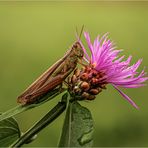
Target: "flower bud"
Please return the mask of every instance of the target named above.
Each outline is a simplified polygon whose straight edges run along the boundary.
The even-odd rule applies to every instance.
[[[89,100],[94,100],[96,97],[93,95],[88,95],[90,96],[86,99]]]
[[[100,81],[96,78],[92,78],[91,80],[91,84],[94,85],[98,84],[99,82]]]
[[[81,87],[82,89],[86,91],[89,90],[90,87],[88,83],[86,82],[82,82]]]
[[[83,92],[81,96],[83,97],[81,98],[88,99],[90,95],[86,92]]]
[[[90,89],[89,93],[90,91],[90,94],[95,95],[97,95],[100,91],[97,89]]]
[[[83,73],[80,78],[82,79],[80,80],[88,80],[89,77],[87,73]]]
[[[86,66],[85,68],[85,72],[90,73],[92,69],[90,66]]]

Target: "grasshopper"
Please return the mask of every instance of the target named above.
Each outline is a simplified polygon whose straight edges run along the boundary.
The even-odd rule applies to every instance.
[[[79,60],[83,58],[84,54],[82,46],[79,40],[72,45],[71,49],[68,50],[64,56],[48,69],[34,82],[18,97],[17,102],[23,104],[21,105],[31,104],[37,101],[40,97],[49,92],[52,91],[59,86],[61,86],[63,82],[66,78],[76,67]]]

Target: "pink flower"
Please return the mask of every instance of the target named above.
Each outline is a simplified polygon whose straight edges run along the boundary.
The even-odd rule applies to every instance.
[[[104,73],[102,80],[105,82],[103,83],[109,83],[131,104],[136,108],[138,109],[138,106],[125,94],[119,89],[119,87],[128,88],[137,88],[145,85],[142,83],[145,82],[148,78],[148,77],[144,76],[146,75],[146,73],[143,69],[139,74],[137,71],[137,70],[140,65],[142,61],[142,59],[140,59],[134,64],[130,66],[130,62],[132,58],[132,56],[130,56],[126,59],[128,60],[123,60],[124,56],[119,56],[119,53],[123,50],[117,50],[113,42],[109,40],[107,34],[101,37],[99,36],[95,39],[93,45],[91,42],[90,38],[89,33],[85,32],[84,35],[86,39],[88,46],[91,52],[91,57],[89,57],[84,47],[85,56],[85,60],[90,64],[93,65],[96,70],[100,73]]]

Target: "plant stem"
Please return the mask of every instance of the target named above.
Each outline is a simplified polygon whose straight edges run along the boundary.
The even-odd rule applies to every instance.
[[[63,99],[60,103],[59,101],[58,104],[52,109],[39,121],[31,128],[16,141],[11,147],[19,147],[26,143],[27,143],[27,141],[31,139],[33,136],[39,132],[44,128],[58,117],[66,108],[66,100]]]

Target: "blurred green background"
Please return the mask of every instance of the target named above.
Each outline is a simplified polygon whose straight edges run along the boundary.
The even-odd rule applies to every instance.
[[[0,111],[3,112],[17,105],[16,100],[17,96],[43,72],[58,59],[63,56],[66,51],[72,44],[75,40],[75,30],[77,26],[80,30],[82,25],[85,24],[85,30],[90,32],[93,40],[96,35],[108,32],[110,33],[110,37],[117,43],[118,48],[124,49],[123,55],[133,55],[133,59],[132,62],[136,62],[139,58],[143,58],[143,62],[141,68],[148,65],[148,49],[147,45],[148,41],[148,2],[0,2],[0,84]],[[148,146],[148,100],[147,93],[148,87],[124,90],[139,106],[140,110],[135,109],[119,95],[120,94],[109,85],[108,89],[104,91],[92,102],[82,102],[81,104],[88,107],[91,111],[94,119],[95,128],[94,141],[94,146]],[[41,132],[36,140],[28,146],[56,146],[57,144],[62,126],[64,114],[52,124]],[[56,104],[61,97],[57,98],[39,107],[32,110],[16,116],[22,130],[23,131],[27,130],[30,126]]]

